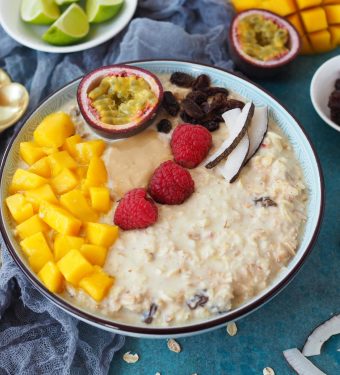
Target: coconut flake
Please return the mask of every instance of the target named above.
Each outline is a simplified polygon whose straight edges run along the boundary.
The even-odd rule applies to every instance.
[[[227,158],[240,142],[246,133],[254,113],[254,106],[252,102],[248,102],[243,108],[240,114],[236,118],[235,122],[232,126],[228,126],[229,130],[230,130],[227,138],[215,153],[209,157],[205,164],[206,168],[210,169],[214,167],[223,159]],[[225,112],[222,116],[226,123],[230,119],[230,111]]]
[[[285,358],[291,367],[296,371],[298,375],[327,375],[316,367],[313,363],[306,358],[297,348],[293,348],[284,351],[283,354]]]
[[[254,111],[254,115],[252,119],[251,123],[247,131],[250,143],[248,152],[246,160],[249,160],[257,151],[261,145],[264,138],[268,129],[268,110],[267,106],[263,107],[256,107]]]
[[[335,335],[340,334],[340,314],[333,317],[322,324],[315,329],[308,338],[303,348],[302,352],[305,356],[309,356],[320,355],[322,346],[331,336]]]

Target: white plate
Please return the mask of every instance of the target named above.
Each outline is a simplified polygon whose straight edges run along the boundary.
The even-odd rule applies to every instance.
[[[137,6],[138,0],[126,0],[119,14],[114,18],[103,23],[91,25],[89,34],[83,42],[68,46],[53,46],[43,41],[41,37],[48,27],[48,26],[31,25],[22,21],[20,15],[21,0],[0,0],[0,23],[6,32],[14,39],[21,44],[36,50],[55,53],[70,53],[85,50],[96,46],[107,41],[117,35],[129,22],[133,16]]]

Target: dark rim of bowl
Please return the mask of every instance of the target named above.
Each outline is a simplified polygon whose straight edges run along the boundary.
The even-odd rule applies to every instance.
[[[245,10],[235,15],[232,20],[231,25],[229,29],[229,37],[230,43],[235,52],[240,59],[255,67],[267,70],[278,68],[286,65],[293,61],[298,55],[301,49],[301,39],[299,34],[296,28],[290,21],[285,18],[280,16],[277,14],[267,10],[256,8]],[[288,24],[292,29],[295,33],[297,40],[297,47],[293,54],[286,61],[282,61],[278,60],[277,64],[267,65],[269,66],[257,64],[256,62],[241,55],[239,51],[239,47],[234,45],[233,38],[233,32],[235,24],[241,14],[249,12],[250,11],[254,11],[254,14],[257,10],[260,13],[270,14],[274,18],[279,19],[282,24]],[[291,38],[291,35],[288,36]]]
[[[324,213],[324,180],[320,162],[313,145],[305,130],[296,118],[271,94],[250,80],[243,77],[236,73],[207,64],[197,63],[190,61],[170,59],[151,59],[147,60],[137,60],[127,62],[123,64],[134,64],[152,62],[174,62],[199,65],[218,70],[237,77],[253,85],[264,92],[285,109],[288,114],[292,116],[304,134],[310,146],[317,164],[321,192],[321,196],[318,221],[313,234],[305,251],[301,258],[288,274],[280,282],[258,299],[245,306],[238,307],[239,311],[229,312],[227,316],[221,316],[214,319],[180,327],[172,327],[162,328],[156,327],[134,326],[126,324],[114,322],[83,311],[55,294],[51,293],[47,289],[31,272],[25,265],[20,258],[13,247],[5,229],[4,220],[2,213],[2,207],[0,207],[1,218],[0,225],[0,230],[9,251],[12,257],[20,269],[35,287],[49,300],[72,315],[76,316],[85,321],[122,334],[129,333],[133,335],[158,336],[170,336],[184,334],[196,333],[221,326],[226,323],[240,318],[255,310],[278,294],[293,278],[301,268],[311,251],[317,239]],[[40,102],[38,106],[27,115],[23,121],[21,126],[15,131],[6,149],[1,162],[0,173],[0,188],[4,181],[2,177],[8,155],[14,141],[20,132],[22,127],[31,116],[39,109],[41,105],[58,92],[73,83],[81,79],[81,76],[60,88]]]

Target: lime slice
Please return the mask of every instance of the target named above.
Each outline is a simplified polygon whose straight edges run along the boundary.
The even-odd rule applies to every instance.
[[[80,1],[78,0],[55,0],[55,3],[60,6],[67,4],[71,4],[72,3]]]
[[[88,34],[89,30],[89,24],[87,16],[81,7],[76,4],[71,4],[65,11],[58,20],[53,23],[43,36],[42,39],[47,42],[54,45],[58,45],[62,46],[72,44],[82,39]]]
[[[50,24],[54,22],[60,15],[60,11],[58,7],[53,0],[23,0],[21,4],[21,17],[23,21],[34,24]]]
[[[86,5],[86,11],[90,23],[100,23],[106,21],[111,18],[115,16],[120,10],[125,0],[87,0]]]

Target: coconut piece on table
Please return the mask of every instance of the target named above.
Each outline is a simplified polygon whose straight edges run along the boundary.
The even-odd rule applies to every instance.
[[[207,159],[205,166],[206,168],[210,169],[214,167],[222,160],[228,157],[230,154],[236,147],[242,139],[247,132],[249,126],[254,113],[254,105],[252,102],[248,102],[243,108],[240,114],[233,125],[229,127],[230,131],[226,140],[222,144],[216,152]],[[226,111],[222,116],[226,123],[227,122],[225,118],[229,116],[231,111]]]
[[[298,375],[327,375],[319,369],[310,361],[296,348],[292,348],[284,351],[283,354],[285,358],[294,371],[296,371]]]
[[[249,127],[247,131],[250,143],[248,153],[246,158],[247,162],[257,151],[261,145],[266,134],[268,129],[268,110],[267,106],[262,107],[255,107],[254,114]]]
[[[308,356],[320,355],[322,346],[331,336],[335,335],[340,334],[340,314],[333,317],[322,324],[315,329],[308,338],[304,346],[302,351],[303,355]]]

